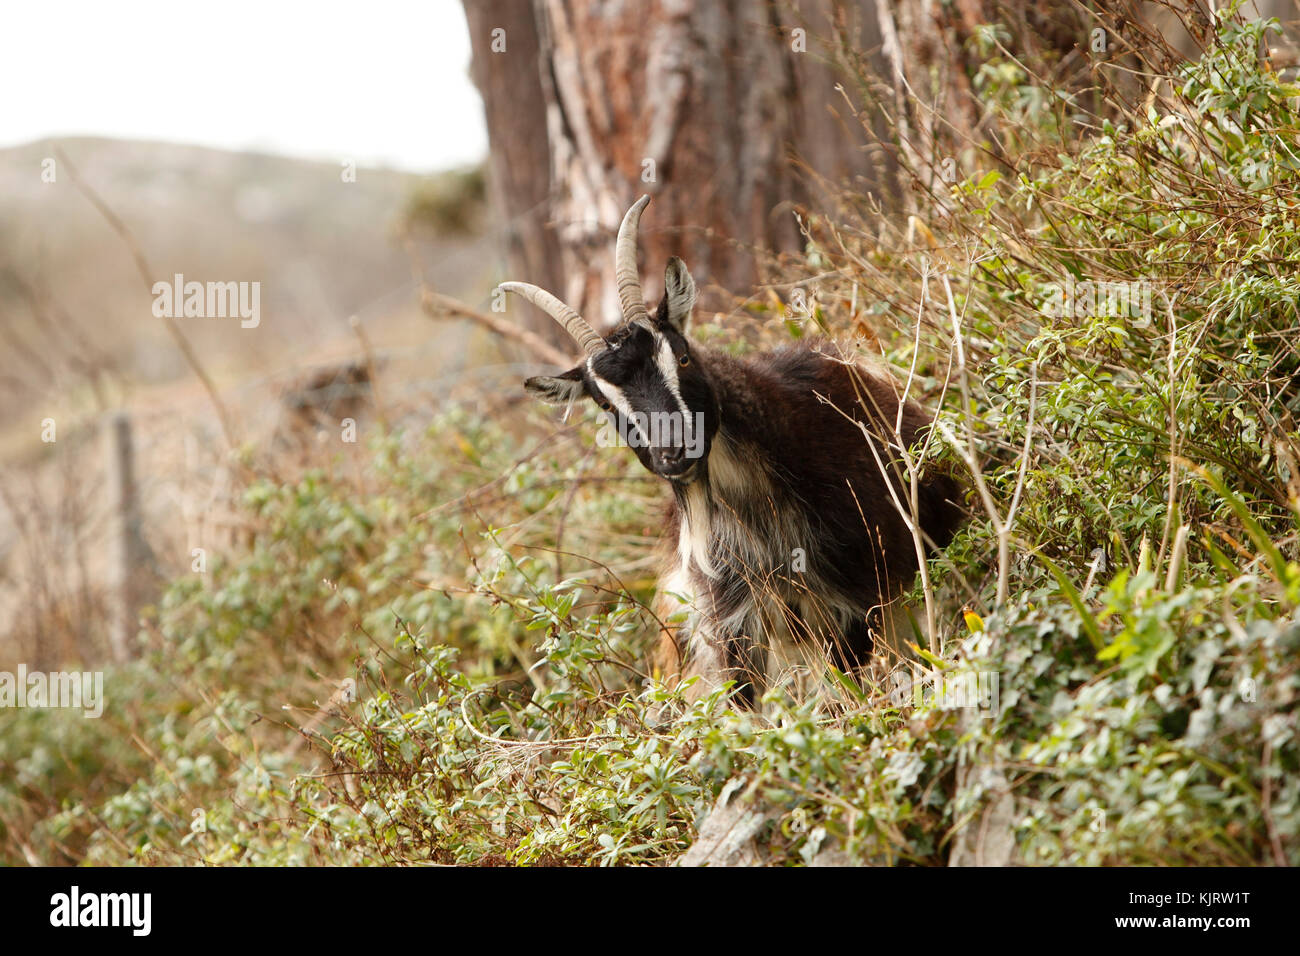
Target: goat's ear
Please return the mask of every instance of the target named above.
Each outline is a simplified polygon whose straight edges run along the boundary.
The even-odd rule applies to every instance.
[[[673,256],[668,263],[665,274],[665,289],[663,315],[667,322],[683,336],[687,334],[697,294],[695,283],[682,259]]]
[[[558,376],[540,376],[528,378],[524,384],[525,391],[535,398],[548,404],[559,405],[568,405],[582,398],[586,392],[582,379],[581,367],[576,367]]]

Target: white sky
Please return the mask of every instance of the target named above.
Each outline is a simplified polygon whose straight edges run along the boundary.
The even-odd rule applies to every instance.
[[[487,153],[481,101],[468,76],[469,39],[460,0],[218,0],[67,0],[57,3],[0,0],[0,148],[54,136],[89,135],[185,142],[236,150],[249,149],[317,159],[429,171],[476,161]]]

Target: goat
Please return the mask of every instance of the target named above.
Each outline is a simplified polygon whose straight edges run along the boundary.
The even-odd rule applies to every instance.
[[[880,631],[881,611],[910,586],[918,570],[918,546],[909,524],[916,526],[926,549],[945,546],[961,521],[957,484],[947,473],[928,474],[919,483],[914,522],[904,518],[896,503],[910,500],[899,466],[898,443],[911,448],[932,421],[914,401],[901,401],[894,381],[872,372],[825,339],[802,341],[752,358],[736,358],[690,340],[689,325],[697,291],[683,260],[674,256],[667,264],[664,295],[653,318],[646,312],[637,267],[637,229],[649,196],[643,196],[626,214],[617,235],[615,275],[623,322],[605,338],[573,309],[537,286],[509,281],[500,286],[522,296],[555,318],[585,350],[585,361],[560,375],[527,378],[525,392],[547,403],[565,406],[589,398],[608,414],[608,422],[649,471],[669,482],[672,492],[666,541],[675,546],[658,583],[660,621],[685,618],[684,625],[665,624],[656,657],[665,678],[701,677],[694,695],[734,680],[740,700],[750,705],[780,674],[815,647],[844,670],[864,664]]]

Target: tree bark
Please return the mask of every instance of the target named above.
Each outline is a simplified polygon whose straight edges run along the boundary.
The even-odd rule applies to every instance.
[[[525,18],[514,3],[499,5],[466,0],[475,53],[475,72],[487,106],[494,183],[504,217],[519,217],[541,194],[535,177],[549,176],[547,216],[515,221],[523,236],[510,256],[511,276],[549,287],[602,330],[620,321],[612,266],[614,237],[624,212],[643,192],[655,196],[641,223],[642,266],[648,305],[652,310],[662,289],[662,271],[670,255],[682,255],[695,275],[705,308],[727,306],[731,294],[748,295],[759,280],[761,254],[799,250],[802,241],[794,211],[812,200],[824,184],[853,180],[859,191],[879,183],[879,155],[871,155],[861,121],[835,88],[834,45],[821,46],[834,27],[849,31],[868,52],[880,46],[873,0],[817,0],[801,9],[770,0],[655,0],[645,3],[605,3],[594,0],[532,0],[536,45],[507,31],[508,53],[488,53],[491,24],[505,23],[507,7],[522,25]],[[559,255],[557,260],[519,253],[540,243]],[[528,191],[516,187],[520,162],[531,162]],[[544,120],[544,135],[534,133],[537,119]],[[497,155],[498,142],[512,155]],[[518,121],[522,129],[498,129]],[[516,141],[528,129],[526,147]]]
[[[472,48],[471,73],[484,104],[489,140],[488,178],[495,222],[501,231],[501,248],[512,276],[552,289],[562,282],[561,257],[550,223],[551,164],[541,72],[543,62],[533,0],[463,0]],[[527,305],[522,323],[531,332],[567,352],[573,345],[549,317]]]
[[[942,199],[948,184],[937,179],[948,153],[999,151],[971,85],[984,56],[971,41],[985,23],[1004,26],[1008,48],[1028,62],[1046,64],[1058,85],[1094,97],[1088,35],[1101,22],[1080,7],[1018,0],[562,0],[464,0],[473,45],[475,78],[484,98],[491,148],[490,175],[498,219],[504,223],[509,275],[553,290],[603,330],[620,321],[611,259],[614,236],[624,211],[643,192],[655,197],[642,220],[642,267],[648,306],[656,305],[666,259],[673,254],[684,257],[701,287],[703,308],[722,309],[760,283],[763,255],[801,250],[796,210],[831,208],[838,187],[876,194],[886,208],[907,212],[915,185]],[[564,349],[573,349],[552,321],[521,302],[527,327]],[[1270,13],[1285,0],[1252,0]],[[504,49],[492,46],[497,29],[504,31]],[[900,172],[899,159],[921,178]],[[886,111],[896,128],[884,129]]]

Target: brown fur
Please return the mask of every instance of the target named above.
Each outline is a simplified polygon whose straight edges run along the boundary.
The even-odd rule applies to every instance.
[[[773,631],[785,631],[795,643],[816,643],[839,667],[860,664],[873,649],[869,617],[911,585],[918,570],[915,542],[888,489],[906,504],[909,493],[894,443],[916,446],[932,419],[915,401],[904,404],[897,437],[894,433],[901,389],[891,378],[848,362],[835,344],[820,339],[744,360],[696,347],[694,355],[712,383],[720,422],[709,459],[706,514],[691,514],[691,492],[676,485],[665,541],[677,543],[683,521],[709,524],[710,555],[720,572],[709,576],[694,561],[684,570],[680,551],[667,561],[664,577],[689,580],[698,612],[688,624],[664,627],[654,655],[654,668],[670,682],[698,672],[711,685],[725,679],[764,684],[761,660],[772,661]],[[958,486],[947,474],[930,473],[921,484],[918,505],[920,524],[931,548],[945,545],[961,520]],[[655,609],[663,621],[681,606],[662,593]],[[790,556],[795,547],[806,551],[807,570],[796,571]],[[722,461],[727,468],[741,468],[743,480],[719,472]],[[887,469],[882,475],[872,444]]]

